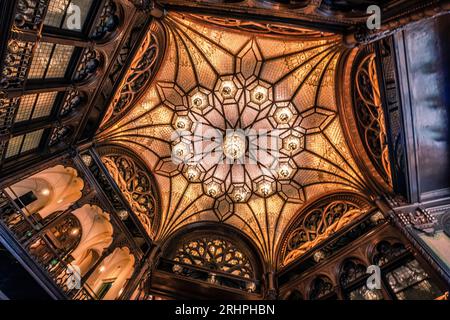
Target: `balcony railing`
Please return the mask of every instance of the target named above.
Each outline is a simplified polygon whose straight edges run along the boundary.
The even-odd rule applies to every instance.
[[[185,277],[202,281],[214,285],[236,289],[252,293],[261,293],[261,282],[258,280],[239,277],[224,273],[220,271],[211,270],[204,268],[161,258],[158,265],[158,270],[167,272]]]
[[[94,300],[98,298],[90,287],[85,283],[80,286],[69,284],[74,280],[81,279],[81,275],[74,274],[75,271],[70,266],[71,257],[69,253],[62,251],[53,244],[42,231],[45,227],[32,215],[26,214],[10,197],[5,191],[0,192],[0,223],[3,227],[11,232],[17,241],[33,260],[39,268],[45,272],[48,276],[61,290],[69,299]]]

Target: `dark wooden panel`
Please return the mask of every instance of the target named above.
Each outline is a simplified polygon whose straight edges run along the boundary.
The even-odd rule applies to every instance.
[[[450,20],[448,15],[435,20],[431,20],[414,26],[404,31],[404,40],[406,59],[408,70],[409,93],[414,130],[417,167],[417,181],[420,200],[424,200],[442,195],[443,191],[450,187],[450,132],[449,128],[450,112],[450,86],[449,61],[450,53],[449,49],[450,37],[448,30],[450,29]],[[414,151],[409,149],[410,157]]]

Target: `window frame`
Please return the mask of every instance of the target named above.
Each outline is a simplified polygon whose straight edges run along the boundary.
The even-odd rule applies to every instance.
[[[61,36],[67,38],[87,39],[90,32],[97,17],[97,15],[101,14],[100,7],[101,9],[106,1],[104,0],[99,1],[97,0],[93,0],[89,9],[87,13],[86,18],[81,28],[81,30],[77,31],[72,30],[63,28],[64,22],[67,16],[67,7],[61,22],[61,27],[57,27],[49,25],[43,24],[42,34],[46,35],[56,35]],[[69,4],[72,3],[73,0],[69,0]],[[44,21],[45,23],[45,16]]]

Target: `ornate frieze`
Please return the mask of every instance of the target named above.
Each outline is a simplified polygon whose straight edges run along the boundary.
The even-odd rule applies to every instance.
[[[436,224],[438,220],[425,209],[419,208],[416,210],[411,212],[403,213],[399,213],[398,216],[402,224],[406,227],[412,227],[420,231],[424,232],[428,234],[434,234]]]
[[[54,128],[50,137],[50,139],[48,145],[51,146],[55,146],[60,143],[63,143],[68,144],[69,140],[73,133],[73,129],[71,127],[62,125]]]
[[[11,39],[8,43],[7,51],[4,58],[1,72],[0,89],[21,88],[24,82],[27,77],[28,70],[31,65],[33,52],[34,43],[15,40]]]
[[[103,8],[96,26],[90,36],[91,39],[96,40],[101,40],[116,30],[119,24],[118,8],[116,3],[112,0],[107,0]]]
[[[60,111],[60,115],[63,117],[68,115],[76,109],[80,107],[84,101],[85,97],[83,95],[80,91],[76,89],[71,89],[73,90],[68,91],[66,95],[62,106]]]
[[[164,51],[164,39],[162,26],[155,22],[149,29],[147,34],[133,60],[128,71],[125,76],[119,88],[122,88],[116,94],[109,107],[106,115],[103,121],[103,125],[111,121],[110,120],[119,118],[130,109],[134,104],[154,77],[157,68],[162,58]]]
[[[138,166],[132,158],[124,155],[117,156],[103,156],[102,160],[108,170],[132,208],[139,220],[142,224],[149,235],[154,234],[153,223],[155,217],[156,205],[155,191],[152,184],[151,179],[147,172],[142,168]]]
[[[332,235],[340,230],[353,221],[364,215],[368,209],[365,205],[349,199],[331,199],[306,211],[291,229],[284,240],[281,255],[281,263],[284,267],[318,245]]]
[[[204,237],[187,241],[182,243],[175,252],[172,260],[178,262],[185,264],[204,267],[213,271],[215,270],[250,279],[254,278],[253,269],[247,256],[238,248],[232,243],[224,239],[209,237]],[[174,272],[181,267],[174,264]]]
[[[354,112],[356,117],[361,140],[372,162],[387,183],[391,185],[391,170],[389,156],[389,151],[387,143],[385,120],[381,99],[375,60],[375,53],[370,52],[360,60],[354,73],[353,90]]]
[[[338,38],[338,36],[328,33],[304,28],[297,26],[283,24],[274,22],[270,23],[265,23],[253,21],[249,21],[232,18],[192,14],[189,17],[219,26],[230,28],[243,31],[261,34],[268,34],[288,36],[314,38],[318,38],[333,37]]]
[[[16,12],[14,24],[15,29],[22,30],[40,31],[40,29],[43,23],[49,2],[51,0],[18,0],[16,8]]]
[[[83,53],[79,64],[74,76],[74,81],[81,82],[86,80],[94,74],[100,65],[102,60],[101,56],[97,51],[90,48],[86,48]]]

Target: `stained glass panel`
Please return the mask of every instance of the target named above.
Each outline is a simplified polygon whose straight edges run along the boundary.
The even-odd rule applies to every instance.
[[[29,95],[26,95],[22,97],[21,96],[20,104],[18,110],[16,114],[15,122],[19,122],[29,120],[31,116],[35,102],[36,102],[37,94],[33,94]]]
[[[47,43],[43,42],[38,44],[34,54],[33,59],[29,73],[28,78],[33,79],[63,78],[65,74],[73,53],[75,47],[66,45]]]
[[[418,300],[433,299],[441,295],[442,293],[438,288],[431,280],[428,274],[422,269],[417,260],[413,260],[387,274],[386,277],[389,285],[399,300]]]
[[[370,290],[365,286],[367,285],[363,285],[363,286],[350,292],[347,297],[351,300],[382,300],[383,296],[381,290]]]
[[[192,240],[182,244],[182,246],[178,248],[173,259],[174,261],[186,264],[199,266],[213,270],[221,271],[227,273],[237,276],[252,279],[254,278],[253,269],[247,256],[232,243],[226,240],[218,238],[207,238],[203,238]]]
[[[19,107],[16,115],[15,122],[19,122],[31,120],[49,116],[53,108],[54,103],[58,92],[49,92],[45,93],[26,95],[21,98]]]
[[[14,137],[9,140],[7,151],[4,158],[9,158],[31,150],[35,149],[39,146],[44,130],[40,128],[40,130],[35,131],[22,135]]]
[[[23,145],[21,151],[21,153],[35,149],[38,147],[42,137],[43,131],[43,129],[36,131],[26,134],[24,140]]]
[[[47,13],[44,22],[45,25],[48,26],[76,31],[81,31],[85,23],[88,14],[92,5],[93,0],[51,0],[49,4]],[[74,22],[79,22],[79,25],[72,23]],[[79,17],[75,16],[79,14]]]
[[[10,158],[8,157],[16,156],[20,151],[20,150],[24,136],[22,134],[21,136],[17,136],[10,139],[8,143],[8,147],[5,156],[5,158]]]

